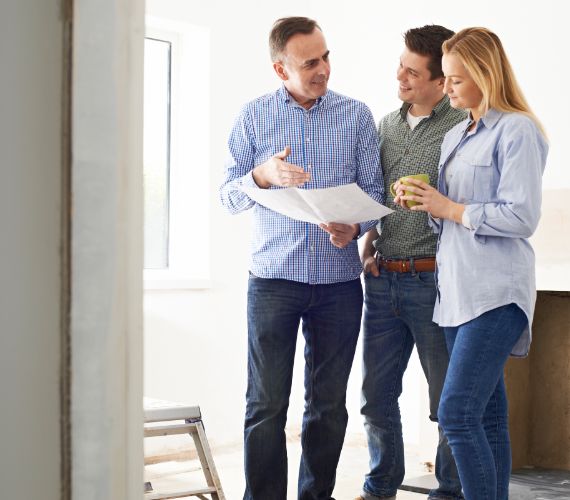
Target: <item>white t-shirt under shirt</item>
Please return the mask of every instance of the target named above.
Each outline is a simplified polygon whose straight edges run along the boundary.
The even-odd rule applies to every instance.
[[[429,115],[425,116],[415,116],[410,113],[411,107],[408,110],[406,117],[407,122],[411,130],[415,130],[414,129],[420,122],[422,120],[429,117]]]

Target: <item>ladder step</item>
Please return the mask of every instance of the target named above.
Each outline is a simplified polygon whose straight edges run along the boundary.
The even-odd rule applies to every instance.
[[[156,425],[144,426],[144,437],[151,437],[171,435],[193,433],[197,433],[195,423],[188,424],[176,424]]]
[[[199,495],[215,493],[217,491],[215,487],[208,487],[206,488],[196,489],[184,491],[168,492],[153,492],[145,493],[144,500],[160,500],[173,499]]]
[[[199,406],[192,407],[186,406],[174,406],[172,407],[166,407],[144,408],[144,419],[145,423],[162,421],[166,421],[190,419],[201,419],[201,414]]]

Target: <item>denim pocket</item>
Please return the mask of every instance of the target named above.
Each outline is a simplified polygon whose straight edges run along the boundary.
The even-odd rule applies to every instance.
[[[435,273],[433,272],[416,272],[414,276],[417,280],[421,282],[435,287]]]

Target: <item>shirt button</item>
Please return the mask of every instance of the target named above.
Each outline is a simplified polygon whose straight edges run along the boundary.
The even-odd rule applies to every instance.
[[[311,141],[310,137],[307,137],[306,140],[306,142],[310,142]]]
[[[314,245],[310,245],[310,251],[313,252],[314,252]]]
[[[311,169],[312,168],[312,164],[309,164],[308,167],[308,169]]]

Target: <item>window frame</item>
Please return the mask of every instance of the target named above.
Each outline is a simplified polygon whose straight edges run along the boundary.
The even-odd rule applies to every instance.
[[[169,214],[168,269],[143,269],[144,290],[206,289],[211,287],[210,256],[210,211],[211,197],[209,169],[209,150],[210,140],[209,119],[210,109],[209,94],[210,34],[208,28],[146,16],[145,38],[168,41],[171,45],[170,134]]]

